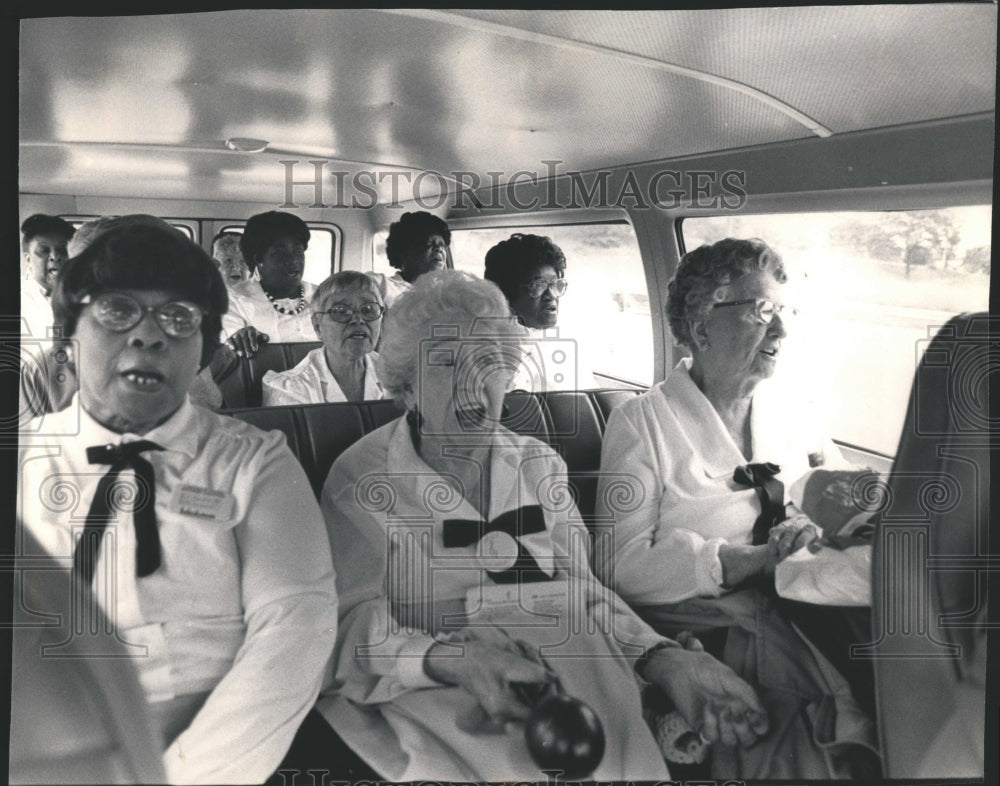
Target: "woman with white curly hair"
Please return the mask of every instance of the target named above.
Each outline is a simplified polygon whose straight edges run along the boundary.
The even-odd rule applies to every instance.
[[[818,436],[814,417],[773,378],[793,311],[784,291],[788,278],[781,257],[762,240],[728,238],[685,254],[669,287],[666,311],[676,342],[689,351],[662,383],[613,410],[602,445],[602,472],[597,497],[598,518],[613,523],[609,537],[597,542],[594,570],[664,636],[693,628],[705,645],[759,689],[775,724],[761,743],[746,751],[714,750],[711,776],[753,779],[871,777],[874,768],[875,727],[861,705],[870,699],[869,664],[850,659],[848,645],[867,642],[863,610],[833,608],[867,604],[870,549],[864,546],[842,550],[823,547],[816,508],[794,482],[822,465],[821,475],[848,466],[832,441]],[[616,507],[604,490],[626,472],[637,504]],[[854,679],[855,692],[834,665]]]
[[[381,776],[395,780],[539,780],[544,776],[522,725],[529,716],[534,696],[560,690],[590,705],[605,727],[606,748],[585,774],[601,780],[659,780],[669,776],[662,754],[643,718],[637,673],[664,690],[691,725],[707,738],[750,745],[768,724],[751,688],[713,657],[655,634],[621,600],[595,580],[588,566],[589,538],[574,504],[566,498],[566,463],[547,445],[505,429],[500,422],[523,331],[511,314],[505,297],[495,285],[459,271],[441,271],[425,274],[396,301],[386,316],[379,364],[381,385],[405,407],[406,414],[358,441],[333,464],[321,497],[338,576],[340,627],[331,680],[317,707],[334,728]]]

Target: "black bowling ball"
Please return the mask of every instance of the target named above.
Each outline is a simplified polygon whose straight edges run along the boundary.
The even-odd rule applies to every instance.
[[[548,695],[534,707],[525,725],[525,738],[532,757],[541,770],[562,770],[564,780],[577,780],[589,777],[601,762],[605,748],[605,737],[601,721],[591,707],[578,699],[562,694]]]

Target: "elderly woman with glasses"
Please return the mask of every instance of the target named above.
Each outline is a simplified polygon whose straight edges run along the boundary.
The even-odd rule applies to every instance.
[[[267,371],[262,380],[264,406],[370,400],[383,398],[376,371],[378,355],[374,350],[379,340],[384,307],[381,294],[376,283],[369,275],[356,271],[343,271],[331,276],[319,285],[311,303],[313,325],[324,346],[312,350],[296,367],[283,372]]]
[[[134,223],[107,230],[65,265],[53,293],[53,312],[74,344],[80,387],[69,408],[32,423],[21,443],[19,519],[46,552],[62,561],[87,588],[133,654],[160,739],[166,778],[171,783],[261,783],[277,770],[318,693],[336,633],[336,592],[328,540],[306,477],[280,432],[267,432],[192,404],[188,391],[217,348],[228,294],[216,266],[201,248],[169,227]]]
[[[486,253],[484,278],[495,283],[505,295],[518,321],[527,328],[527,336],[523,346],[524,358],[512,382],[512,388],[532,391],[585,389],[596,386],[592,373],[580,361],[583,354],[575,341],[558,340],[558,333],[549,333],[558,323],[560,298],[567,292],[568,284],[565,275],[567,265],[564,253],[549,237],[530,234],[515,233],[494,246]]]
[[[685,254],[668,289],[667,314],[676,340],[689,351],[664,382],[613,410],[603,442],[602,473],[597,496],[597,517],[610,523],[608,537],[598,539],[595,571],[662,634],[693,628],[704,644],[760,689],[770,712],[779,719],[771,735],[737,759],[716,755],[714,775],[747,778],[832,778],[856,775],[869,759],[874,740],[873,727],[848,684],[831,663],[804,641],[798,630],[828,619],[826,647],[840,666],[849,665],[848,646],[868,641],[836,628],[821,606],[794,603],[817,597],[784,585],[782,572],[821,532],[793,503],[792,482],[820,465],[830,468],[846,465],[833,442],[817,435],[816,423],[801,402],[790,401],[783,384],[773,379],[792,309],[785,301],[786,272],[780,257],[761,240],[726,239]]]
[[[528,752],[561,736],[552,725],[532,726],[529,718],[534,701],[548,692],[564,692],[589,704],[605,727],[603,757],[586,737],[569,752],[595,752],[583,770],[562,768],[567,778],[658,780],[669,777],[662,754],[642,716],[639,675],[663,689],[694,726],[710,738],[751,744],[768,724],[751,689],[718,660],[653,633],[615,594],[595,580],[588,565],[589,537],[566,490],[566,464],[546,445],[503,428],[500,419],[521,333],[501,292],[493,284],[455,270],[423,275],[388,311],[380,358],[381,380],[407,413],[355,443],[334,462],[320,497],[330,536],[341,597],[341,630],[328,686],[317,707],[338,732],[382,777],[397,781],[543,780],[542,764]]]

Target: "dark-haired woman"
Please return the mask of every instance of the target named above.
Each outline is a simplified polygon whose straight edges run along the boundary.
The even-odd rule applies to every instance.
[[[528,338],[524,345],[524,358],[512,382],[512,388],[536,392],[585,389],[597,386],[588,363],[581,363],[582,353],[577,342],[561,337],[556,329],[558,320],[560,299],[569,288],[565,275],[567,265],[564,253],[549,237],[531,234],[513,233],[511,237],[496,244],[486,253],[484,278],[495,283],[503,292],[519,322],[527,328]]]
[[[303,280],[305,253],[311,235],[306,223],[292,213],[271,211],[252,216],[247,222],[240,241],[240,248],[249,270],[256,273],[256,277],[233,285],[230,289],[229,311],[223,318],[223,329],[227,337],[226,346],[240,356],[251,357],[256,354],[261,344],[268,341],[287,342],[310,342],[316,340],[309,307],[316,286]]]
[[[416,211],[403,214],[400,220],[391,224],[386,243],[386,254],[390,264],[397,272],[390,277],[383,274],[371,274],[378,284],[384,303],[387,308],[422,275],[431,271],[444,269],[447,265],[447,256],[451,238],[450,229],[444,220],[426,211]]]
[[[22,239],[22,250],[26,271],[21,297],[21,313],[27,324],[30,335],[35,339],[46,339],[53,323],[50,301],[51,292],[60,270],[67,257],[67,244],[74,233],[74,227],[58,216],[35,214],[26,219],[21,225]]]
[[[277,768],[319,691],[322,671],[332,649],[336,626],[336,597],[331,557],[318,507],[309,493],[307,478],[279,432],[267,432],[191,404],[188,392],[198,372],[215,353],[228,295],[217,268],[201,248],[171,229],[136,224],[107,231],[67,262],[53,292],[54,316],[76,343],[79,390],[69,408],[47,417],[37,436],[22,441],[19,519],[48,553],[72,566],[76,579],[88,585],[122,641],[132,645],[146,697],[162,739],[164,770],[171,783],[261,783]]]

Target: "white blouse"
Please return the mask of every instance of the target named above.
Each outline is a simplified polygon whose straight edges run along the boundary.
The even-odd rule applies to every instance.
[[[789,399],[773,379],[759,383],[750,412],[753,457],[744,457],[713,406],[690,378],[690,358],[683,358],[663,383],[613,409],[604,438],[596,508],[597,517],[611,525],[611,535],[595,543],[595,572],[632,604],[676,603],[692,597],[717,597],[725,591],[718,551],[722,543],[751,544],[753,524],[761,510],[756,491],[733,481],[735,467],[752,462],[772,462],[782,467],[777,477],[785,484],[786,500],[801,503],[792,496],[794,481],[810,470],[810,454],[822,454],[825,469],[848,467],[835,443],[824,436],[821,424],[808,409]]]
[[[602,780],[659,780],[669,776],[662,755],[641,715],[639,694],[632,660],[651,647],[679,645],[654,633],[621,599],[594,579],[588,565],[589,538],[565,485],[565,463],[549,448],[538,441],[502,430],[491,435],[489,518],[533,504],[542,507],[546,529],[517,538],[542,569],[556,580],[499,586],[486,578],[475,545],[444,545],[445,519],[479,520],[479,514],[446,480],[423,461],[415,449],[406,420],[401,418],[367,435],[335,461],[320,497],[334,556],[341,601],[341,625],[331,678],[316,706],[340,735],[382,775],[393,780],[539,780],[543,777],[527,754],[523,731],[485,735],[470,732],[463,721],[478,703],[464,688],[438,684],[423,672],[423,656],[443,631],[476,626],[477,635],[509,642],[508,636],[537,646],[568,692],[591,704],[606,726],[607,750],[594,778]],[[500,612],[502,621],[490,617],[490,597],[513,590],[516,609]],[[547,616],[541,618],[523,610],[531,593],[543,593]]]
[[[263,406],[282,406],[287,405],[347,401],[347,398],[329,368],[323,347],[318,347],[308,353],[304,359],[293,368],[283,372],[267,371],[262,379]],[[365,371],[364,400],[377,400],[384,396],[378,382],[375,362],[379,356],[375,351],[364,356]]]
[[[250,279],[229,287],[229,310],[222,318],[223,333],[227,337],[249,325],[268,335],[271,342],[314,342],[318,338],[311,320],[312,313],[309,306],[317,287],[309,282],[302,282],[305,307],[298,314],[284,314],[278,311],[267,297],[258,280]],[[298,298],[278,298],[274,302],[289,312],[297,308]]]
[[[162,554],[160,567],[148,577],[136,577],[136,538],[130,509],[123,510],[105,532],[93,579],[94,594],[119,636],[136,655],[134,661],[153,714],[165,738],[164,768],[170,783],[261,783],[277,768],[317,695],[336,634],[337,600],[331,556],[318,507],[307,478],[278,430],[269,432],[186,403],[166,422],[142,436],[166,448],[142,454],[153,466],[156,485],[155,509]],[[75,398],[66,410],[46,417],[36,436],[22,440],[18,518],[48,553],[71,568],[75,544],[97,486],[107,467],[87,463],[87,446],[134,441],[140,436],[110,432],[91,418]],[[120,477],[127,481],[134,473],[125,469]]]

